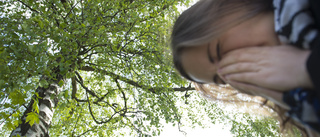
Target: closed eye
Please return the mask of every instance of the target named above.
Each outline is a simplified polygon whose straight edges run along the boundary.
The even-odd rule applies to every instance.
[[[209,60],[211,63],[214,63],[214,60],[211,54],[210,49],[210,44],[208,44],[207,50],[208,54],[207,52]]]
[[[220,48],[220,44],[219,41],[216,47],[216,49],[218,60],[221,60],[221,53]]]

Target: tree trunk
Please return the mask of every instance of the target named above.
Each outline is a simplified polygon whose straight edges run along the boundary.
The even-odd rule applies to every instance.
[[[10,137],[20,135],[20,136],[35,137],[49,137],[48,130],[53,117],[54,109],[58,102],[57,96],[61,91],[62,89],[58,84],[59,81],[63,79],[60,77],[50,84],[48,88],[39,87],[35,90],[39,95],[40,96],[38,106],[39,104],[39,116],[40,122],[38,123],[34,123],[31,127],[30,124],[26,122],[26,118],[28,113],[32,112],[34,100],[32,99],[31,100],[28,105],[26,110],[21,118],[22,123],[14,130],[12,132],[10,136]],[[33,98],[37,98],[34,94]]]

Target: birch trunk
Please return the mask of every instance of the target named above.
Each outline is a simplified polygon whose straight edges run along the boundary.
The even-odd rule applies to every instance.
[[[27,109],[24,113],[24,114],[21,118],[22,123],[14,130],[12,132],[10,136],[11,137],[19,135],[21,136],[34,137],[49,137],[48,130],[53,117],[54,109],[58,102],[57,97],[57,95],[61,92],[62,88],[61,89],[57,82],[52,82],[54,83],[50,84],[48,88],[39,87],[35,90],[37,91],[40,97],[39,102],[39,116],[40,122],[38,123],[34,123],[32,127],[30,124],[26,122],[26,118],[28,113],[30,113],[33,109],[33,105],[32,104],[34,103],[33,98],[30,102],[27,107]],[[35,95],[34,98],[36,97]]]

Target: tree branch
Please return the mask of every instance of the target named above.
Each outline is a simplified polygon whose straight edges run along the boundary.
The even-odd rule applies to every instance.
[[[125,105],[123,110],[125,111],[121,114],[121,116],[125,116],[126,112],[127,114],[127,108],[128,110],[127,105],[127,100],[124,92],[119,83],[117,79],[115,79],[117,86],[122,94],[123,96],[124,101],[124,105]]]
[[[93,103],[97,103],[103,100],[110,92],[109,91],[104,95],[102,95],[104,96],[100,98],[96,101]]]
[[[72,82],[72,99],[75,99],[76,97],[77,88],[76,81],[76,77],[75,76],[71,78]]]
[[[168,88],[158,87],[150,88],[149,86],[145,85],[143,85],[135,81],[131,80],[127,78],[116,74],[112,72],[106,71],[101,69],[93,68],[89,66],[84,66],[80,68],[80,70],[87,71],[96,71],[101,73],[105,75],[107,75],[113,78],[113,79],[117,79],[122,81],[133,86],[146,90],[147,90],[153,93],[158,93],[158,91],[165,90],[169,90],[178,91],[182,92],[190,90],[195,90],[195,88],[191,87],[186,87],[188,88],[183,87],[177,88]]]
[[[28,5],[20,0],[16,0],[25,6],[32,11],[37,13],[41,13],[36,10],[32,8]]]
[[[89,93],[89,94],[99,99],[99,96],[97,95],[87,87],[83,84],[83,82],[82,78],[78,72],[75,72],[75,74],[76,74],[78,78],[74,79]]]
[[[78,124],[80,117],[79,115],[82,113],[83,109],[82,108],[79,114],[78,112],[78,116],[74,127],[72,131],[72,137],[74,137],[74,132]]]
[[[68,18],[68,16],[79,2],[78,2],[72,6],[70,10],[66,15],[64,18],[64,20],[67,16]]]
[[[144,134],[141,130],[134,125],[130,119],[126,117],[126,118],[129,122],[129,123],[133,128],[134,129],[140,134]],[[148,135],[146,136],[152,136],[150,135],[146,134]],[[142,136],[144,135],[139,135]]]
[[[97,47],[104,46],[108,45],[106,44],[99,44],[94,46],[93,46],[89,49],[85,49],[82,51],[80,51],[78,55],[83,55],[87,53]]]
[[[86,92],[86,94],[88,101],[88,105],[90,114],[93,119],[97,124],[101,124],[106,123],[112,120],[112,118],[119,112],[116,112],[112,115],[111,116],[108,120],[104,121],[97,121],[97,120],[93,114],[91,107],[90,98],[89,100],[88,92]]]

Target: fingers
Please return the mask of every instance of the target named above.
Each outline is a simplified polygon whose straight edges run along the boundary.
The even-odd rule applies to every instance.
[[[267,88],[271,90],[282,90],[276,87],[272,86],[272,83],[280,80],[276,79],[275,78],[270,80],[270,78],[266,76],[257,75],[257,73],[251,72],[242,72],[240,73],[227,74],[223,76],[219,75],[223,80],[226,83],[230,83],[230,81],[235,81],[239,82],[253,85],[258,86],[262,88]],[[282,82],[277,82],[280,83],[284,83]],[[269,81],[273,80],[270,82]]]
[[[223,68],[218,70],[218,74],[227,84],[229,80],[230,81],[236,81],[244,83],[249,83],[261,86],[257,83],[255,83],[256,81],[257,75],[258,74],[254,73],[258,71],[258,67],[252,63],[249,63],[245,62],[243,63],[238,63],[229,65]]]
[[[231,64],[233,64],[239,62],[251,62],[255,61],[262,56],[258,53],[262,50],[260,50],[256,47],[251,47],[249,48],[245,48],[234,50],[228,53],[222,57],[223,59],[219,62],[218,67],[222,68]]]
[[[257,72],[259,70],[256,64],[248,62],[236,62],[238,63],[228,65],[224,67],[218,69],[218,72],[220,76],[228,75],[236,73],[251,72]]]
[[[236,73],[238,74],[234,74],[226,75],[227,76],[223,77],[223,81],[224,80],[228,83],[230,81],[235,81],[243,83],[257,84],[252,82],[255,77],[256,76],[252,73]]]
[[[288,105],[283,102],[282,100],[283,94],[280,92],[267,89],[263,88],[253,85],[248,84],[235,81],[229,81],[229,84],[233,87],[241,91],[244,91],[249,93],[250,94],[261,96],[269,100],[270,100],[280,106],[285,109],[289,109]]]

